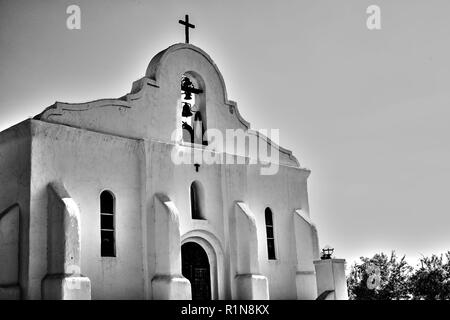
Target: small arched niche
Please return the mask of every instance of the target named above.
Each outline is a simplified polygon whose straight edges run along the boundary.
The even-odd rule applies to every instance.
[[[205,200],[204,189],[202,185],[199,181],[195,180],[197,181],[192,182],[191,186],[190,187],[190,197],[191,211],[191,215],[192,219],[204,220],[206,219],[204,206]]]
[[[198,73],[190,71],[185,73],[181,77],[181,123],[183,134],[183,141],[186,142],[197,144],[207,145],[207,138],[205,134],[207,126],[206,104],[205,87],[204,81]]]

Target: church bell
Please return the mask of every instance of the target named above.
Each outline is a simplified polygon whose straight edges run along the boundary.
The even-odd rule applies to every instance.
[[[191,92],[187,91],[184,92],[185,96],[184,99],[186,100],[190,100],[192,99]]]
[[[181,90],[184,91],[185,96],[185,100],[190,100],[192,99],[191,92],[192,94],[192,89],[194,89],[194,85],[193,84],[189,78],[185,76],[183,76],[181,83]]]
[[[191,108],[190,104],[185,102],[183,105],[182,113],[182,117],[191,117],[193,114],[191,110]]]

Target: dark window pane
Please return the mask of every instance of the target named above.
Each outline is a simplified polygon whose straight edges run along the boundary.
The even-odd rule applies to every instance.
[[[273,227],[269,226],[266,227],[267,238],[272,238],[272,239],[274,238],[273,231]]]
[[[108,215],[102,214],[101,217],[101,229],[114,229],[114,220],[113,222],[114,216],[112,215]]]
[[[112,257],[116,256],[115,255],[115,248],[114,231],[103,231],[102,229],[101,234],[101,256]]]
[[[197,182],[193,182],[191,185],[190,191],[191,201],[191,211],[192,219],[205,219],[202,215],[201,209],[201,205],[200,200],[201,202],[201,197],[199,191],[199,186],[195,183]]]
[[[274,239],[273,220],[272,213],[271,209],[267,207],[265,210],[265,214],[266,230],[267,241],[268,259],[272,260],[276,260],[275,253],[275,243]]]
[[[275,254],[275,246],[274,241],[273,239],[269,239],[267,240],[268,252],[268,257],[270,260],[274,260],[276,259]]]
[[[266,225],[273,225],[272,214],[272,210],[271,212],[270,208],[266,208],[265,213],[265,217]]]
[[[198,207],[197,203],[197,199],[196,190],[194,183],[192,183],[190,192],[191,194],[191,210],[192,218],[195,219],[198,217],[198,212],[197,207]]]
[[[100,205],[101,213],[114,213],[114,198],[111,192],[107,191],[105,191],[101,193],[100,198]]]

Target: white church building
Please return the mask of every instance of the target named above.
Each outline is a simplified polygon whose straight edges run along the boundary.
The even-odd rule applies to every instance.
[[[32,119],[28,119],[0,133],[0,299],[315,299],[324,292],[327,299],[347,299],[344,270],[345,261],[341,259],[320,259],[318,235],[309,213],[307,183],[310,171],[302,167],[293,154],[262,134],[250,129],[250,124],[242,118],[235,102],[228,100],[224,80],[218,68],[208,54],[192,44],[180,43],[160,52],[151,60],[144,77],[132,84],[131,92],[118,99],[106,99],[77,104],[57,102]],[[216,138],[227,131],[244,132],[248,141],[256,141],[256,147],[249,144],[230,150],[211,140],[210,129],[214,129]],[[276,173],[262,174],[272,166],[272,155],[277,155]],[[271,157],[263,159],[253,150],[266,150]],[[204,157],[234,160],[205,163]]]

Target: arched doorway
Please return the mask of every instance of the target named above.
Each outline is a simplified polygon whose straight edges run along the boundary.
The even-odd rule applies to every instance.
[[[181,248],[182,260],[182,275],[189,280],[191,284],[192,296],[192,300],[211,300],[210,266],[207,254],[203,248],[198,244],[194,242],[188,242],[183,244]]]

